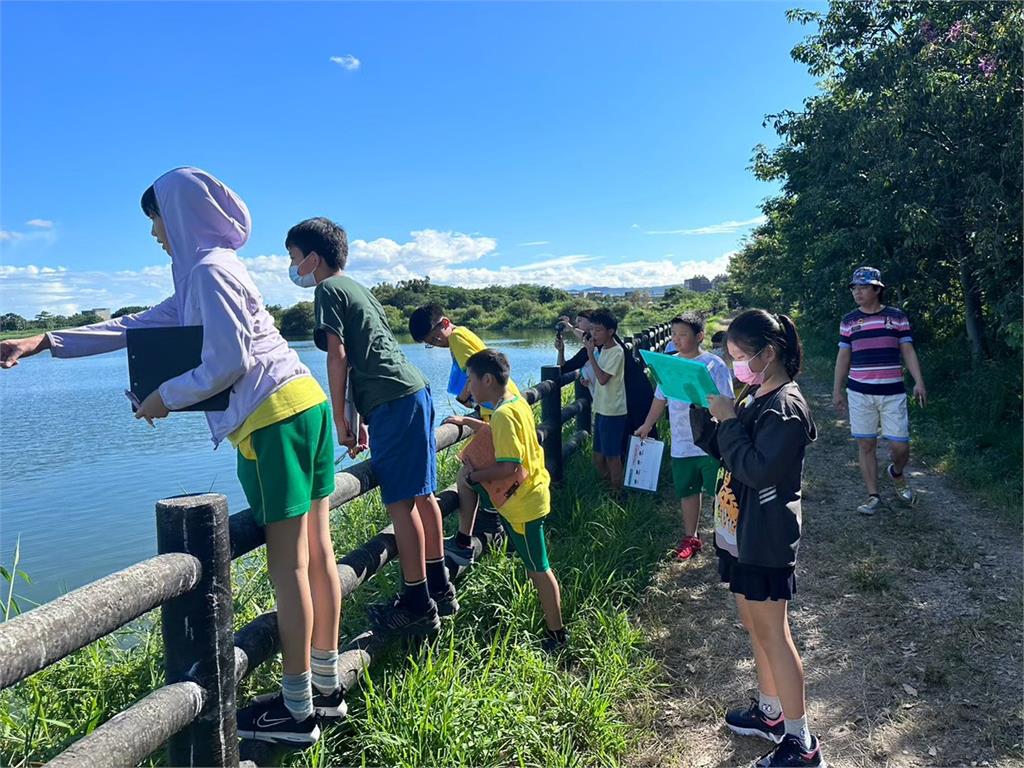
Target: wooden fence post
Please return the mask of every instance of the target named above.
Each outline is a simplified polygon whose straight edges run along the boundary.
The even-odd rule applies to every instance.
[[[561,366],[543,366],[541,372],[541,381],[552,381],[553,385],[549,393],[543,396],[541,403],[541,420],[547,427],[543,448],[545,456],[545,464],[553,482],[560,482],[563,476],[561,405]]]
[[[574,383],[574,399],[580,402],[580,409],[576,417],[577,431],[585,431],[588,435],[593,435],[592,408],[592,397],[588,388],[579,382],[579,377]]]
[[[164,643],[166,680],[168,684],[192,679],[207,690],[209,703],[198,719],[168,742],[168,764],[174,766],[239,766],[239,757],[236,719],[233,611],[230,567],[231,563],[227,500],[222,494],[203,494],[158,500],[156,507],[158,549],[160,553],[186,552],[197,558],[202,566],[201,580],[195,589],[162,606],[162,631]]]

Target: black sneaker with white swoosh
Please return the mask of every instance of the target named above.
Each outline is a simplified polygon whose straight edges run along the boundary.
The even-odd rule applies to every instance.
[[[305,747],[316,743],[321,734],[315,716],[311,715],[303,721],[297,721],[286,707],[281,693],[270,696],[261,697],[252,704],[238,711],[237,716],[238,734],[240,738]]]

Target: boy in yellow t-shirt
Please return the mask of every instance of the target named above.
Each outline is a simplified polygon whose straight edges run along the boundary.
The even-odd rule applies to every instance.
[[[467,328],[453,324],[439,304],[430,304],[416,309],[409,318],[409,331],[414,340],[437,347],[448,348],[452,358],[452,369],[449,378],[448,392],[466,407],[478,406],[481,420],[488,423],[494,410],[492,402],[475,400],[469,389],[466,364],[472,355],[485,349],[486,345],[477,335]],[[468,483],[464,471],[459,473],[457,480],[459,499],[459,529],[455,536],[445,540],[445,556],[451,569],[473,565],[472,535],[478,507],[493,510],[493,504],[481,486]],[[509,393],[517,397],[520,393],[514,382],[509,380],[507,386]]]
[[[519,465],[526,472],[526,478],[517,490],[498,510],[503,527],[525,565],[531,579],[537,589],[548,630],[541,647],[548,651],[556,651],[567,644],[568,635],[562,621],[559,585],[549,565],[544,534],[544,519],[550,512],[550,476],[544,465],[544,455],[537,437],[533,411],[524,398],[511,391],[508,360],[502,353],[492,349],[485,349],[471,356],[466,363],[470,392],[477,402],[494,403],[490,424],[497,462],[494,466],[466,471],[466,479],[471,484],[496,480],[515,474]],[[477,430],[484,421],[464,416],[455,416],[447,421]]]

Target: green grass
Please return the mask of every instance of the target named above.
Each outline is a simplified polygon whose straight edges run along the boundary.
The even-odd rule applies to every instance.
[[[433,643],[414,649],[395,647],[372,667],[359,689],[350,694],[350,717],[342,726],[327,731],[316,748],[286,756],[286,765],[443,765],[601,766],[616,764],[636,735],[637,726],[656,675],[655,664],[629,616],[667,548],[676,525],[675,504],[652,496],[634,496],[621,505],[608,500],[598,488],[587,450],[567,463],[565,485],[555,491],[548,531],[551,563],[562,585],[563,611],[573,639],[569,651],[553,659],[538,648],[544,625],[535,592],[518,558],[498,552],[489,555],[460,583],[460,611]],[[46,760],[163,682],[158,614],[154,613],[0,694],[0,765],[25,766]],[[236,627],[274,606],[262,550],[234,564]],[[345,552],[373,536],[386,521],[376,492],[332,513],[336,551]],[[366,627],[365,604],[397,589],[397,568],[392,566],[358,591],[344,606],[343,636],[352,637]],[[241,687],[240,700],[278,685],[279,665],[276,661],[257,670]],[[439,476],[451,480],[457,461],[450,450],[443,455]],[[160,765],[164,753],[157,752],[152,761]]]
[[[11,340],[27,338],[33,336],[47,332],[45,329],[28,329],[30,330],[18,331],[0,331],[0,340]]]

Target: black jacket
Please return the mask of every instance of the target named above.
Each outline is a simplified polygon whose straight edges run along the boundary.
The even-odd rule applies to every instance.
[[[691,407],[690,415],[695,444],[709,454],[720,459],[725,471],[720,473],[716,504],[716,544],[730,552],[743,564],[774,568],[794,566],[800,538],[802,517],[801,502],[802,469],[806,446],[818,436],[809,408],[797,384],[791,382],[762,397],[755,397],[739,410],[737,418],[719,424],[705,408]],[[722,528],[735,531],[735,547],[727,543],[721,532]]]

